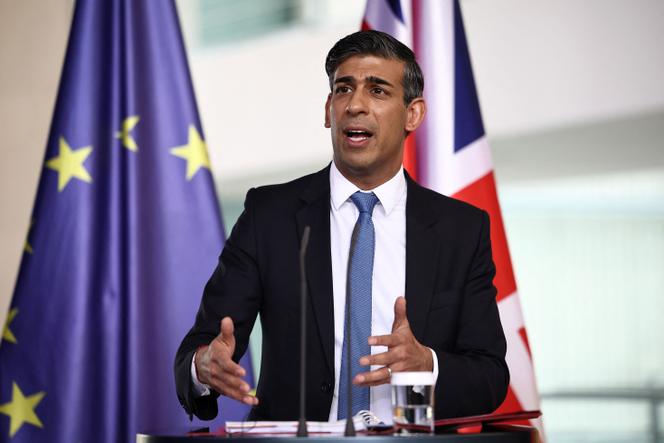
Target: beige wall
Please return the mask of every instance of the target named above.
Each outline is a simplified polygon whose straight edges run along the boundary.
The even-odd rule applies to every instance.
[[[26,1],[0,0],[0,122],[1,134],[0,151],[2,158],[0,162],[0,320],[3,324],[14,285],[24,241],[27,231],[46,141],[71,18],[73,0]]]

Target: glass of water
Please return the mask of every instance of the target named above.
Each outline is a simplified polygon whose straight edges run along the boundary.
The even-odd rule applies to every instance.
[[[400,435],[407,435],[417,433],[425,433],[432,434],[434,430],[434,418],[433,414],[434,400],[434,378],[432,372],[394,372],[391,377],[392,408],[395,434]]]

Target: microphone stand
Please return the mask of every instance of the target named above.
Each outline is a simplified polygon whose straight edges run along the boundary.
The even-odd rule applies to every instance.
[[[301,306],[300,325],[300,413],[296,437],[307,437],[308,433],[306,419],[306,322],[306,311],[307,291],[305,259],[310,235],[310,226],[305,226],[301,242],[299,254],[300,274],[300,302]]]

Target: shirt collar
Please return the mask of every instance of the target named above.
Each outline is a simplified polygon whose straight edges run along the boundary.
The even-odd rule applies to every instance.
[[[399,202],[406,192],[406,184],[405,177],[402,166],[396,174],[391,179],[370,191],[375,193],[384,209],[386,215],[389,215]],[[360,190],[357,186],[344,177],[337,168],[333,161],[330,168],[330,182],[331,202],[334,209],[338,211],[341,206],[346,202],[350,200],[351,195]]]

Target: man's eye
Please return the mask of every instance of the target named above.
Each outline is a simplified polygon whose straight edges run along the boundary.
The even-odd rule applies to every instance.
[[[385,94],[386,92],[383,88],[379,87],[373,87],[371,90],[372,93],[377,94]]]
[[[339,86],[335,89],[335,93],[346,93],[350,91],[350,88],[347,86]]]

